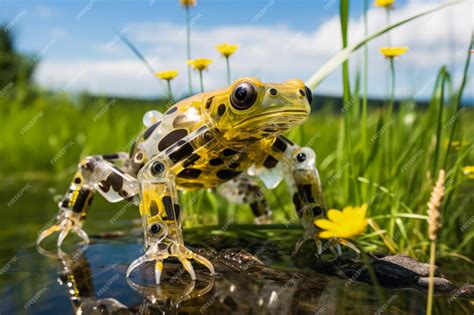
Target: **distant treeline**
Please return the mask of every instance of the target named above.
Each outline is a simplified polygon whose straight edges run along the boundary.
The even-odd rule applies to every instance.
[[[86,94],[80,95],[80,104],[96,104],[98,99],[108,102],[114,101],[114,105],[127,106],[150,106],[154,105],[162,107],[166,104],[170,106],[180,100],[171,101],[165,98],[144,98],[122,97],[101,96],[97,96]],[[312,110],[317,111],[323,108],[326,110],[331,109],[335,112],[344,112],[345,110],[342,98],[340,97],[316,94],[312,103]],[[394,107],[397,110],[402,103],[413,103],[417,105],[417,107],[425,109],[429,106],[429,100],[417,100],[413,98],[411,99],[395,100]],[[387,105],[388,100],[374,98],[370,98],[368,101],[368,106],[372,108],[381,108]],[[362,98],[352,100],[346,107],[354,105],[358,102],[362,102]],[[469,100],[462,105],[474,108],[474,102]]]

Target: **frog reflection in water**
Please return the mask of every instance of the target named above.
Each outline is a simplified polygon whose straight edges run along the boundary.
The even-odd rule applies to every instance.
[[[91,268],[84,254],[84,249],[78,249],[71,255],[66,254],[59,247],[57,254],[43,250],[39,247],[39,251],[42,255],[50,258],[57,259],[58,263],[58,281],[60,285],[65,287],[72,305],[75,314],[132,314],[127,307],[115,299],[109,298],[97,299],[94,287]]]
[[[129,308],[116,299],[112,298],[97,298],[105,286],[97,292],[94,286],[94,276],[90,265],[85,254],[86,247],[77,249],[73,254],[69,255],[63,252],[59,247],[57,253],[48,252],[38,247],[40,254],[58,261],[58,281],[60,285],[65,287],[72,305],[75,314],[134,314]],[[131,307],[140,309],[140,314],[147,312],[142,312],[149,308],[155,309],[160,308],[164,311],[176,310],[182,302],[190,300],[207,294],[214,287],[214,280],[212,277],[209,281],[204,281],[200,287],[196,288],[195,280],[184,285],[173,285],[153,287],[142,287],[128,280],[129,284],[133,289],[144,297],[144,301],[141,305]]]
[[[38,236],[38,243],[54,232],[59,232],[57,246],[61,245],[70,230],[88,242],[88,238],[82,227],[94,194],[96,190],[110,202],[125,200],[138,203],[143,225],[145,241],[145,253],[129,265],[127,276],[137,267],[146,262],[155,262],[156,283],[160,282],[164,259],[177,257],[194,281],[196,277],[190,259],[202,264],[214,275],[214,268],[210,261],[185,247],[182,232],[182,215],[178,197],[178,190],[194,191],[201,189],[213,189],[233,202],[249,204],[257,224],[271,222],[271,212],[260,186],[262,181],[269,190],[275,188],[284,176],[288,184],[297,215],[305,229],[305,233],[294,247],[296,252],[305,240],[314,239],[320,253],[322,243],[316,236],[317,229],[313,224],[314,218],[324,216],[325,210],[319,176],[315,164],[315,154],[312,149],[295,144],[281,134],[303,123],[310,113],[312,91],[300,80],[291,80],[278,84],[261,82],[253,78],[242,78],[225,89],[199,94],[183,100],[171,107],[162,115],[144,115],[148,128],[139,137],[129,154],[123,153],[89,156],[81,161],[68,191],[59,205],[58,223]],[[333,241],[333,245],[340,253],[340,245]]]

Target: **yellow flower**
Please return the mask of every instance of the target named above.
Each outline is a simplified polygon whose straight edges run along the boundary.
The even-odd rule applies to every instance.
[[[178,76],[178,71],[176,70],[167,70],[169,71],[157,72],[155,75],[159,77],[160,79],[165,80],[171,80]]]
[[[459,148],[461,146],[461,142],[459,141],[452,141],[451,143],[451,147],[455,148]],[[446,141],[449,143],[449,140]]]
[[[463,167],[463,173],[471,179],[474,179],[474,166],[467,166]]]
[[[196,4],[196,0],[180,0],[180,4],[183,6],[188,7],[197,5]]]
[[[325,231],[320,232],[318,236],[325,239],[334,237],[345,238],[351,238],[362,233],[365,229],[368,223],[366,216],[367,207],[367,203],[359,207],[345,207],[342,211],[334,209],[328,210],[327,216],[329,220],[323,219],[318,219],[313,223],[318,227]]]
[[[459,150],[460,148],[469,144],[469,142],[462,140],[453,140],[451,143],[451,148],[454,150]],[[449,139],[446,139],[445,142],[445,143],[446,148],[449,144]]]
[[[392,58],[397,57],[402,55],[408,51],[408,48],[406,47],[384,47],[379,49],[380,53],[384,55],[387,58]]]
[[[389,8],[391,8],[395,2],[395,0],[375,0],[375,6]]]
[[[221,53],[221,55],[227,58],[233,54],[239,47],[239,45],[230,44],[226,43],[223,43],[216,46],[217,50]]]
[[[196,58],[198,59],[188,60],[187,59],[187,64],[189,64],[193,66],[193,68],[199,71],[202,71],[208,68],[208,67],[212,62],[212,60],[211,59],[201,58]]]

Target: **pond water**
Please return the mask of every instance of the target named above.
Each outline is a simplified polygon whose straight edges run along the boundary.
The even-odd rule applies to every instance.
[[[1,188],[0,259],[0,314],[68,314],[79,312],[86,314],[158,314],[165,313],[225,314],[425,314],[426,293],[408,288],[376,288],[367,284],[319,272],[315,266],[316,259],[309,243],[295,259],[290,254],[293,244],[301,233],[299,228],[240,226],[234,224],[223,233],[218,227],[197,228],[185,231],[185,238],[190,247],[210,254],[218,272],[217,277],[210,277],[206,271],[195,264],[198,280],[194,283],[176,261],[170,260],[166,263],[161,287],[152,286],[153,275],[152,266],[145,267],[127,280],[125,273],[129,263],[141,254],[142,244],[140,228],[137,222],[138,210],[134,207],[123,208],[123,204],[110,205],[97,198],[91,210],[91,214],[85,227],[93,242],[88,246],[77,244],[69,238],[63,252],[57,252],[52,241],[44,245],[51,251],[39,253],[34,244],[38,231],[55,216],[56,207],[49,190],[57,184],[42,181],[26,183],[4,183]],[[451,295],[435,297],[434,314],[474,314],[474,302]],[[458,286],[474,281],[474,273],[470,265],[460,260],[442,262],[441,271]],[[119,211],[121,215],[111,222],[111,218]]]

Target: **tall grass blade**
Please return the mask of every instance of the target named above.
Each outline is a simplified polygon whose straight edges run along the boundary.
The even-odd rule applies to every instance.
[[[344,50],[348,45],[348,33],[349,11],[349,0],[340,0],[340,18],[342,41],[342,46]],[[350,90],[349,71],[349,63],[347,57],[343,63],[342,73],[343,77],[343,97],[345,105],[349,104],[351,94]]]
[[[432,176],[435,175],[439,158],[440,150],[441,136],[444,105],[444,94],[446,78],[447,71],[445,66],[443,66],[440,71],[441,80],[438,89],[437,94],[437,102],[438,107],[437,112],[436,135],[435,152],[434,151],[433,163],[431,171]]]
[[[142,62],[153,77],[155,77],[155,74],[156,72],[144,56],[138,49],[137,47],[133,45],[129,39],[123,34],[122,33],[119,37],[131,50]]]
[[[367,145],[368,147],[367,138],[367,116],[368,94],[368,46],[367,42],[364,46],[363,65],[363,89],[362,112],[362,120],[361,141],[363,150],[362,150],[364,157],[365,162],[367,158]],[[367,37],[368,35],[368,6],[369,8],[368,0],[364,0],[364,36]]]
[[[454,105],[455,109],[454,114],[455,115],[460,112],[461,106],[461,101],[465,86],[467,82],[468,72],[469,67],[472,53],[471,50],[474,44],[474,30],[471,36],[471,41],[469,46],[467,50],[467,55],[466,62],[464,68],[462,81],[458,92],[455,98]],[[444,168],[446,168],[448,161],[449,156],[452,142],[455,134],[457,124],[459,119],[455,119],[451,127],[451,130],[447,149],[446,154],[444,160]]]
[[[344,168],[345,178],[349,178],[352,183],[348,187],[349,200],[355,200],[356,204],[359,202],[358,198],[356,181],[354,173],[354,158],[352,142],[352,126],[351,128],[353,106],[351,98],[349,72],[349,63],[347,58],[343,64],[342,70],[343,86],[343,94],[344,112],[344,127],[347,150],[347,157],[351,167]],[[348,34],[349,12],[349,0],[340,0],[340,19],[342,43],[343,48],[346,48],[348,44]]]

